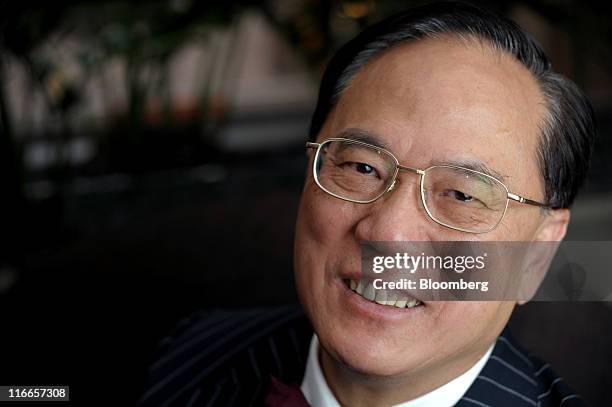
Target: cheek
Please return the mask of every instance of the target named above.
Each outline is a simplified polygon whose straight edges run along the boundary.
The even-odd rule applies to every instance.
[[[538,229],[541,224],[542,220],[540,213],[540,209],[533,207],[525,207],[523,208],[518,208],[515,212],[515,216],[513,216],[514,229],[516,230],[515,236],[518,236],[516,240],[523,241],[531,241],[535,239]]]
[[[310,178],[305,185],[300,203],[296,227],[294,254],[294,270],[299,294],[313,296],[319,291],[322,296],[326,284],[341,263],[355,262],[359,267],[360,263],[360,248],[354,236],[355,225],[359,218],[358,212],[364,208],[355,208],[355,204],[335,198],[322,191]]]
[[[446,302],[441,304],[438,324],[447,328],[440,331],[442,333],[446,332],[447,336],[453,338],[452,342],[460,343],[467,347],[481,348],[492,342],[502,330],[510,316],[514,307],[514,302],[499,302],[489,301],[485,302],[467,301],[460,301],[458,302]]]
[[[297,237],[303,244],[314,245],[332,252],[341,248],[336,245],[342,244],[345,239],[350,237],[358,218],[355,214],[359,212],[354,208],[355,204],[341,200],[331,196],[320,190],[310,179],[305,186],[299,210],[298,221],[300,232]]]
[[[333,197],[322,191],[310,178],[305,185],[300,202],[296,226],[294,254],[294,271],[298,295],[305,310],[318,332],[327,332],[326,326],[331,319],[325,316],[331,310],[335,309],[334,297],[331,293],[335,272],[341,263],[346,263],[348,258],[355,258],[358,263],[360,259],[357,245],[353,236],[355,213],[346,207],[351,204]]]
[[[510,202],[505,216],[501,224],[493,231],[486,235],[486,240],[499,241],[530,241],[534,240],[537,231],[542,221],[542,218],[538,208],[521,205]]]

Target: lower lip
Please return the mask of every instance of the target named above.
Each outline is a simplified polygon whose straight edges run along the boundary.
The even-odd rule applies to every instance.
[[[424,303],[411,308],[400,308],[383,305],[370,301],[366,299],[349,288],[342,279],[337,279],[341,292],[341,297],[350,309],[350,311],[356,313],[361,316],[378,320],[384,320],[395,321],[414,318],[419,315],[423,314],[425,307]]]

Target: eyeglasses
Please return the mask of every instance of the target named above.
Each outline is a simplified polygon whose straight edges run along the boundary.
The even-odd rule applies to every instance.
[[[496,228],[504,217],[510,200],[544,208],[550,208],[545,204],[511,193],[501,181],[485,173],[470,169],[452,165],[435,165],[423,170],[401,165],[392,153],[382,148],[360,141],[342,138],[331,138],[319,143],[306,142],[306,148],[317,149],[313,162],[313,173],[316,184],[325,192],[337,198],[351,202],[365,204],[373,202],[394,189],[399,171],[413,172],[420,176],[420,188],[421,200],[429,218],[441,225],[452,229],[470,233],[486,233]]]

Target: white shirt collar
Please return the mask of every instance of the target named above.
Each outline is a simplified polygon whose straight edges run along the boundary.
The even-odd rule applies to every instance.
[[[465,393],[476,379],[491,355],[493,348],[492,344],[487,352],[479,359],[473,367],[458,377],[436,389],[417,398],[397,405],[394,407],[449,407],[454,406]],[[313,335],[310,346],[308,358],[304,378],[301,385],[301,389],[306,399],[312,407],[341,407],[328,385],[322,372],[320,365],[318,356],[319,342],[317,336]]]

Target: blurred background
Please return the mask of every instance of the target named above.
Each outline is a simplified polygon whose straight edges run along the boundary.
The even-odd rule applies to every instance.
[[[124,2],[103,0],[42,2],[0,1],[0,226],[3,237],[0,252],[0,384],[70,384],[72,399],[92,404],[132,405],[142,392],[148,364],[157,344],[182,318],[199,309],[268,306],[295,302],[292,271],[293,226],[307,159],[303,147],[322,71],[331,54],[367,24],[424,1],[365,0],[355,1],[332,0],[206,1],[178,0]],[[543,0],[480,2],[511,17],[538,38],[558,70],[578,83],[591,98],[597,113],[600,134],[589,179],[574,209],[569,240],[612,240],[612,138],[612,9],[595,1]],[[516,333],[534,352],[553,362],[556,370],[594,405],[612,405],[608,389],[612,382],[612,320],[610,303],[563,304],[543,303],[521,307],[513,318]]]

